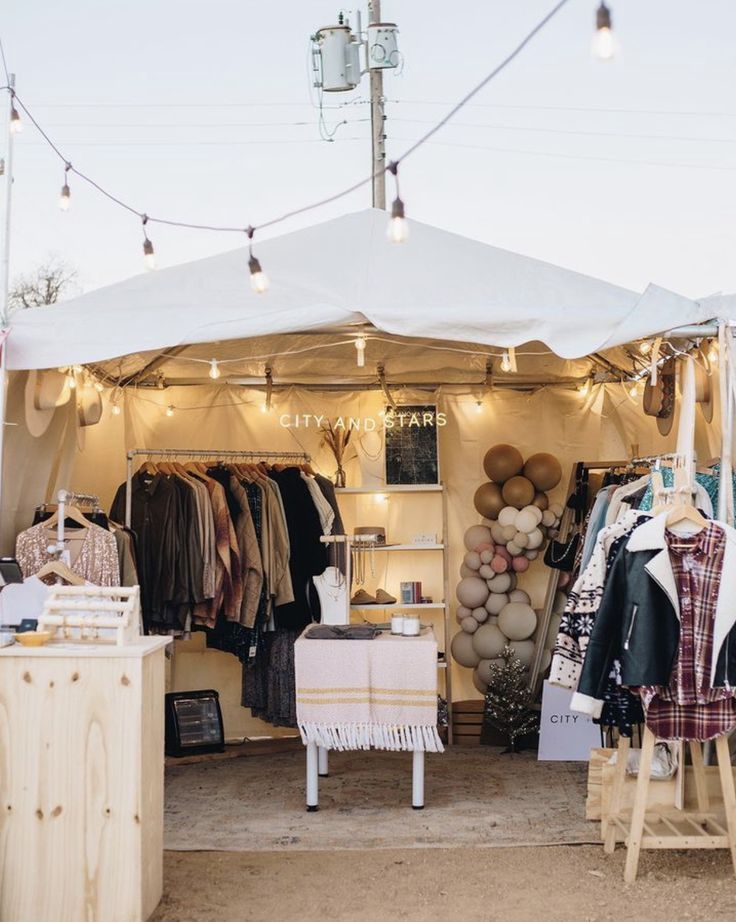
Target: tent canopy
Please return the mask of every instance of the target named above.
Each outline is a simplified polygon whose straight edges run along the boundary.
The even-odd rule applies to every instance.
[[[246,248],[128,279],[55,306],[16,311],[12,316],[6,366],[11,370],[97,363],[136,353],[155,352],[183,345],[260,338],[266,352],[272,337],[287,334],[328,332],[368,321],[378,331],[391,335],[505,347],[540,341],[562,358],[578,358],[678,326],[703,322],[714,316],[712,304],[696,302],[652,285],[642,295],[612,284],[413,221],[409,242],[397,246],[386,241],[386,212],[371,209],[350,214],[258,244],[255,250],[272,284],[265,295],[250,290]]]

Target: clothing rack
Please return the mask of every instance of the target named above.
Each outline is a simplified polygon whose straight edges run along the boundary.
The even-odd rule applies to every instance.
[[[93,506],[96,510],[100,508],[100,501],[97,495],[65,490],[66,489],[60,489],[57,495],[58,510],[57,523],[57,540],[55,546],[50,546],[49,550],[53,553],[56,559],[60,558],[63,551],[64,552],[66,507],[67,504],[78,505],[80,504]]]
[[[303,452],[292,452],[236,450],[212,450],[171,448],[165,449],[150,449],[137,448],[127,451],[126,503],[125,520],[126,527],[130,528],[132,508],[132,487],[133,465],[136,456],[150,458],[157,457],[163,460],[172,458],[205,459],[215,461],[227,459],[284,461],[307,463],[311,461],[311,456]]]

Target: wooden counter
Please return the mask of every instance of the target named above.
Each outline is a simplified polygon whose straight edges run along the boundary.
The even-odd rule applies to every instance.
[[[5,922],[144,922],[154,910],[162,895],[164,723],[164,649],[171,639],[162,637],[143,638],[127,646],[58,643],[39,648],[24,648],[17,644],[0,650],[0,921]]]

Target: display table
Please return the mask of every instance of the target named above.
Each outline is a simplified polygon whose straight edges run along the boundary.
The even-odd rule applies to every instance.
[[[424,753],[444,751],[437,730],[437,644],[430,627],[416,637],[394,636],[384,632],[372,640],[327,640],[307,639],[303,633],[295,645],[297,720],[306,751],[307,771],[307,810],[318,810],[318,777],[328,773],[327,754],[329,750],[367,750],[372,748],[413,752],[413,783],[412,806],[420,810],[424,805]]]
[[[130,645],[53,643],[36,649],[13,645],[0,651],[0,919],[19,922],[143,922],[152,914],[162,895],[165,648],[171,638],[143,636]]]

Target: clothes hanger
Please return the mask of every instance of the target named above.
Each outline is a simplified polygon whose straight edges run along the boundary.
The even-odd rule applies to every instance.
[[[91,523],[87,520],[79,509],[75,506],[70,504],[65,507],[65,519],[71,519],[84,528],[89,528]],[[59,519],[59,508],[57,507],[56,511],[46,520],[42,523],[45,528],[50,528],[57,524]]]
[[[81,586],[85,584],[85,580],[73,571],[63,561],[53,560],[43,565],[39,571],[35,574],[37,578],[43,579],[49,576],[55,576],[63,580],[72,585]]]
[[[301,470],[307,475],[312,477],[316,477],[316,474],[309,462],[306,462],[301,465]]]
[[[150,460],[144,460],[139,469],[139,473],[148,474],[154,475],[158,473],[158,469],[156,464]]]

